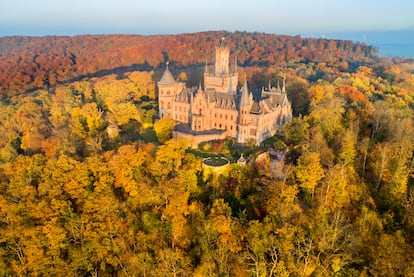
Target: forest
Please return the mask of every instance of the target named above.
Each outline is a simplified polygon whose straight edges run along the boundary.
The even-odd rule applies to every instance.
[[[0,37],[0,276],[414,276],[414,124],[414,60],[380,57],[372,46],[348,41],[306,38],[242,32],[206,32],[191,34],[148,36],[121,35],[57,37]],[[199,84],[206,59],[213,61],[214,47],[223,36],[230,45],[232,61],[237,57],[239,76],[246,76],[252,90],[286,79],[287,91],[295,115],[279,134],[258,147],[237,144],[230,139],[202,144],[199,149],[190,149],[186,141],[171,138],[174,121],[167,119],[157,120],[157,83],[168,60],[175,76],[189,85]],[[233,161],[242,155],[248,159],[247,165],[232,164],[220,174],[208,173],[202,167],[202,155],[223,155]],[[283,176],[276,176],[270,158],[258,162],[256,149],[278,149],[284,153]]]
[[[376,49],[361,43],[355,44],[349,41],[318,39],[304,39],[298,36],[294,37],[257,33],[238,32],[234,33],[224,32],[205,32],[199,33],[176,35],[141,36],[135,35],[90,35],[67,37],[48,36],[44,37],[0,37],[0,91],[2,96],[32,89],[47,88],[86,77],[99,77],[112,73],[120,73],[133,70],[143,71],[160,70],[168,59],[176,67],[188,67],[194,65],[204,65],[206,61],[213,62],[214,48],[222,37],[226,38],[232,52],[232,61],[237,57],[239,64],[245,67],[261,67],[273,65],[283,66],[287,63],[306,62],[328,62],[341,61],[350,62],[352,67],[354,62],[369,62],[375,60]]]

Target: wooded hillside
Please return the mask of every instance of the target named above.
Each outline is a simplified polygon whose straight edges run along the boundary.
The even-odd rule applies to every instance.
[[[206,32],[191,34],[154,36],[122,35],[90,35],[67,37],[6,37],[0,38],[0,91],[3,97],[10,91],[22,92],[28,89],[45,88],[61,83],[84,77],[101,76],[110,73],[137,70],[155,70],[160,68],[167,59],[177,67],[183,67],[200,64],[205,65],[206,58],[213,63],[214,47],[224,35],[232,52],[232,62],[236,57],[242,67],[262,66],[284,66],[288,63],[297,62],[330,62],[334,63],[345,62],[351,63],[372,62],[375,58],[375,52],[373,48],[363,44],[355,44],[350,41],[341,41],[321,39],[304,39],[300,37],[294,37],[256,33],[248,33]]]
[[[343,41],[310,39],[254,33],[224,33],[239,62],[239,76],[246,74],[251,88],[260,88],[270,82],[274,86],[286,76],[288,97],[292,104],[295,116],[284,128],[282,133],[266,141],[260,146],[235,144],[232,139],[204,143],[197,149],[190,149],[185,141],[170,138],[175,122],[167,118],[155,121],[157,109],[155,81],[159,80],[164,61],[169,60],[176,76],[191,85],[199,82],[205,61],[221,38],[222,31],[171,36],[94,36],[30,38],[12,37],[0,39],[1,82],[0,117],[0,276],[414,276],[414,129],[413,120],[414,98],[414,64],[408,60],[380,58],[370,46]],[[219,174],[211,174],[200,165],[204,156],[223,156],[235,162],[242,154],[249,160],[246,166],[233,163]],[[257,155],[269,149],[284,151],[283,172],[268,156],[256,161]]]

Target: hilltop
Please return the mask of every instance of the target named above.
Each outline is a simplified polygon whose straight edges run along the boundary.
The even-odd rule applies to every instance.
[[[328,62],[334,64],[345,62],[349,64],[371,63],[377,60],[376,48],[364,44],[341,40],[317,39],[258,33],[234,32],[203,32],[199,33],[172,35],[153,35],[149,36],[133,35],[93,35],[71,36],[21,37],[0,37],[0,92],[3,97],[9,92],[23,92],[27,90],[38,88],[47,88],[58,84],[85,77],[100,76],[112,73],[136,70],[158,70],[167,59],[172,63],[172,67],[181,68],[197,65],[204,65],[207,59],[212,62],[211,51],[224,35],[232,50],[231,59],[237,57],[238,63],[243,67],[247,68],[267,66],[286,67],[287,64],[313,62]]]

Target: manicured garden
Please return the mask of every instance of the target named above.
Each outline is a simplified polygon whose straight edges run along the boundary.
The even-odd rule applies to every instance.
[[[214,166],[218,167],[223,166],[229,163],[229,160],[225,159],[227,158],[219,157],[212,157],[208,158],[207,157],[204,161],[203,159],[203,163],[209,166]]]

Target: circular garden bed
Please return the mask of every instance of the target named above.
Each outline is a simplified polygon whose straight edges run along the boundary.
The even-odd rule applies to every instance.
[[[221,157],[211,157],[203,160],[203,163],[208,166],[215,167],[220,167],[228,164],[229,162],[230,161],[225,158]]]

